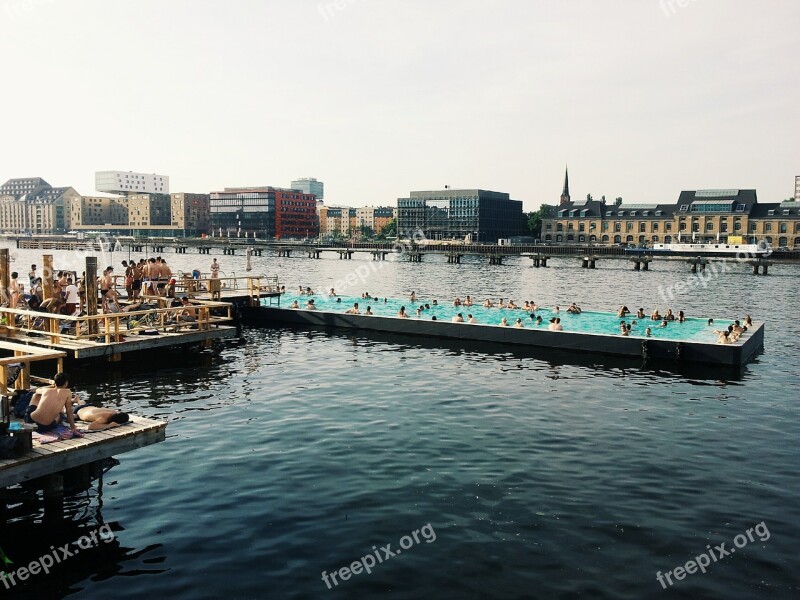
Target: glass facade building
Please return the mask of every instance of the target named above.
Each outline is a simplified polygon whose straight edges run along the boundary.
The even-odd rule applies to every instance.
[[[523,232],[524,219],[521,201],[511,200],[508,194],[483,190],[457,190],[448,189],[439,191],[425,191],[411,192],[409,198],[398,198],[397,223],[399,237],[412,237],[416,231],[421,231],[427,239],[437,240],[446,239],[464,240],[468,237],[475,242],[486,242],[495,243],[499,239],[519,235]]]
[[[302,193],[298,190],[269,187],[256,187],[254,188],[227,188],[223,191],[210,193],[210,211],[211,227],[216,234],[235,236],[254,236],[264,238],[298,238],[318,235],[319,227],[316,215],[316,201],[313,195]]]

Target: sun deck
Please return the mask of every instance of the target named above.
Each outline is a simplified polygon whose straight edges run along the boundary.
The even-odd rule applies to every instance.
[[[165,438],[166,422],[131,415],[131,422],[109,430],[87,432],[84,437],[43,444],[34,443],[33,449],[15,459],[0,460],[0,488],[6,487],[56,473],[163,441]]]

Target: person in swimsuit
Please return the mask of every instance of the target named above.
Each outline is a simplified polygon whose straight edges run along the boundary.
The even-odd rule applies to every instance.
[[[89,423],[88,430],[95,431],[100,431],[116,427],[129,422],[130,418],[128,414],[119,410],[99,407],[84,404],[74,405],[74,418]]]
[[[25,423],[36,424],[38,433],[45,433],[54,429],[60,424],[62,412],[66,412],[66,418],[72,431],[76,431],[72,401],[75,397],[68,388],[69,381],[66,373],[57,373],[52,386],[38,388],[31,400],[24,417]]]

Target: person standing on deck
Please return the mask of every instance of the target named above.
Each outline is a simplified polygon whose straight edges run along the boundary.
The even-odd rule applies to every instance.
[[[212,261],[210,268],[211,274],[211,280],[209,284],[212,300],[216,299],[219,300],[221,296],[221,283],[219,280],[220,265],[215,257]]]
[[[168,282],[172,275],[171,269],[167,265],[166,261],[163,259],[161,259],[161,263],[159,271],[159,276],[158,291],[160,296],[166,296],[166,286]]]
[[[37,267],[34,263],[32,266],[31,264],[31,270],[29,273],[29,279],[31,288],[33,287],[36,281],[37,277],[37,272],[36,274]]]
[[[70,276],[67,280],[67,285],[65,289],[66,295],[66,301],[67,313],[71,315],[75,314],[77,307],[80,303],[79,291],[77,286],[73,282],[72,278]]]
[[[142,281],[144,265],[144,261],[142,258],[137,264],[131,263],[132,268],[133,272],[133,278],[132,289],[133,299],[138,299],[140,295],[142,286]]]
[[[130,300],[133,298],[133,261],[129,265],[128,262],[123,260],[122,265],[124,268],[125,286],[127,299]]]

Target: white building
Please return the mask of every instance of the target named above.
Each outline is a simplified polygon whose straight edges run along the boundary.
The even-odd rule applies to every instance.
[[[105,193],[138,194],[142,193],[157,194],[169,194],[169,177],[165,175],[139,173],[119,171],[96,172],[96,191]]]

